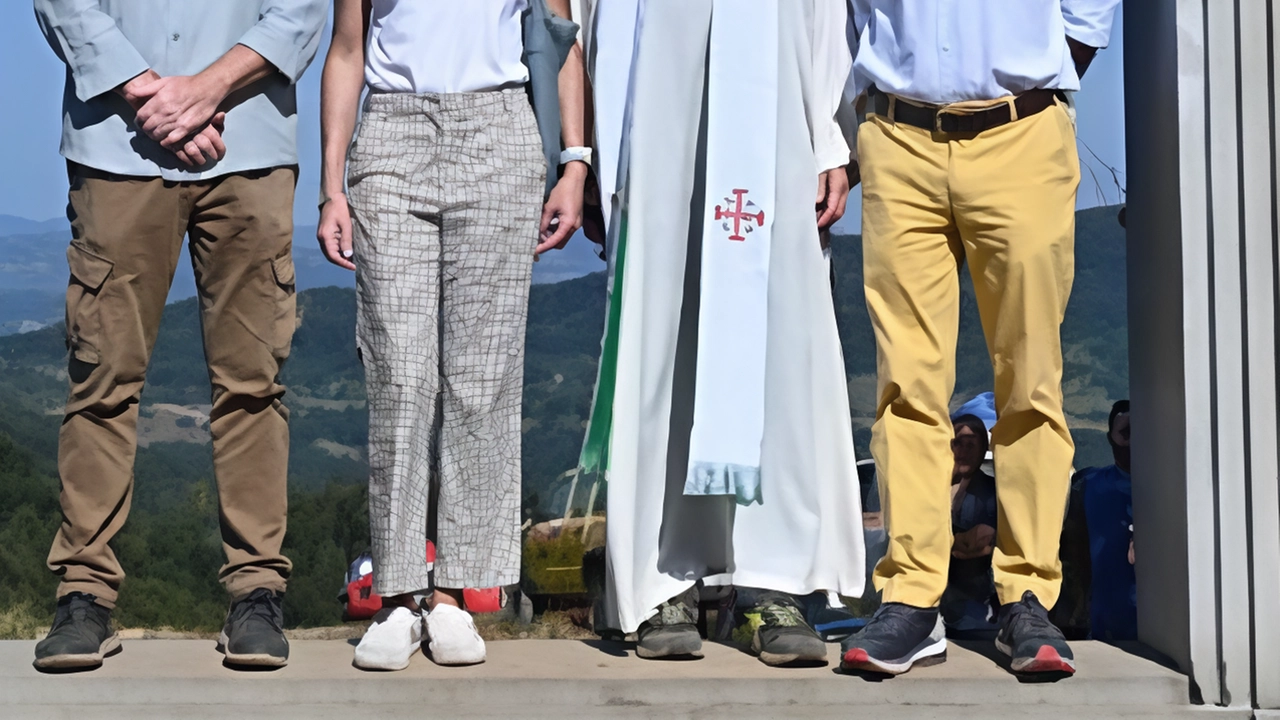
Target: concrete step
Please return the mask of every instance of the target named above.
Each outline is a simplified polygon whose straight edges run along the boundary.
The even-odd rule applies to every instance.
[[[123,652],[92,673],[40,675],[31,666],[34,642],[0,641],[0,693],[7,717],[175,717],[193,720],[216,717],[409,718],[446,715],[460,717],[685,717],[712,718],[775,717],[973,718],[1054,717],[1156,718],[1203,717],[1201,710],[1189,706],[1186,677],[1147,659],[1098,643],[1074,643],[1079,673],[1058,683],[1023,683],[1005,671],[997,654],[983,645],[951,646],[947,662],[893,679],[876,680],[837,674],[838,648],[832,645],[831,667],[775,670],[731,646],[707,644],[705,660],[682,662],[639,661],[626,646],[594,642],[525,640],[490,643],[488,663],[468,668],[440,668],[419,655],[407,671],[369,674],[351,667],[352,644],[342,641],[293,641],[290,666],[274,672],[238,672],[222,667],[212,641],[187,640],[125,640]]]

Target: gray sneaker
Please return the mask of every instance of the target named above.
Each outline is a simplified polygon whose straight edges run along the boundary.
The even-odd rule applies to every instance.
[[[102,664],[104,658],[120,651],[120,640],[111,623],[111,610],[97,604],[95,595],[74,592],[59,598],[54,622],[48,635],[36,645],[34,665],[37,669],[50,671],[95,668]]]
[[[756,606],[746,613],[747,620],[753,631],[751,649],[763,663],[770,666],[826,664],[828,655],[826,643],[806,622],[801,608],[794,598],[786,594],[770,592],[763,595]]]
[[[638,630],[637,657],[649,659],[686,659],[702,657],[702,640],[696,625],[697,621],[698,590],[694,587],[662,604],[653,618],[641,624]]]
[[[282,596],[266,588],[259,588],[232,604],[217,647],[225,655],[225,664],[235,666],[281,667],[287,663],[289,646],[283,632]]]

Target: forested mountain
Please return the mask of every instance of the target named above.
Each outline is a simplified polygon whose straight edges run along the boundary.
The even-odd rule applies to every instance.
[[[130,576],[118,615],[124,625],[211,628],[220,624],[224,601],[214,578],[221,557],[208,433],[209,389],[194,298],[168,306],[144,391],[133,516],[115,544]],[[283,376],[291,409],[290,528],[286,543],[296,568],[286,608],[289,625],[327,624],[340,619],[334,596],[347,561],[368,544],[364,502],[366,414],[362,372],[354,345],[355,292],[333,287],[307,290],[299,295],[300,325]],[[0,339],[0,634],[15,631],[4,623],[6,607],[41,624],[51,611],[54,580],[42,566],[57,519],[56,440],[66,380],[63,328],[54,326]],[[532,293],[527,347],[523,454],[526,515],[537,522],[564,512],[568,482],[555,479],[576,462],[591,397],[603,318],[605,277],[599,272],[559,283],[535,285]],[[1067,411],[1078,444],[1077,466],[1111,462],[1102,430],[1112,401],[1126,396],[1128,386],[1124,233],[1116,221],[1116,208],[1098,208],[1078,213],[1075,287],[1063,331]],[[865,458],[875,403],[875,352],[863,296],[860,237],[846,236],[832,240],[837,279],[835,295],[859,457]],[[991,387],[991,370],[966,270],[958,358],[956,405]]]

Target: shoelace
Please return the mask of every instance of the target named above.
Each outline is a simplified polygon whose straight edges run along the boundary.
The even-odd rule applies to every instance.
[[[664,626],[668,626],[684,624],[694,624],[696,622],[691,609],[682,602],[667,602],[662,605],[658,614],[655,619],[661,620],[658,624]]]
[[[789,605],[777,603],[769,603],[768,605],[762,606],[758,610],[762,622],[766,625],[771,625],[777,627],[796,627],[806,624],[798,608]]]
[[[1010,616],[1008,624],[1010,633],[1017,636],[1030,635],[1034,637],[1042,636],[1047,633],[1055,634],[1059,632],[1049,619],[1047,613],[1033,595],[1030,599],[1025,598],[1021,601],[1011,606],[1009,610]]]
[[[880,605],[870,623],[859,633],[851,638],[864,638],[871,639],[882,636],[887,637],[904,637],[917,628],[911,617],[912,610],[900,605],[892,604]]]
[[[65,612],[58,614],[51,632],[74,622],[90,622],[100,627],[104,626],[100,614],[92,611],[95,605],[93,597],[78,595],[72,597],[67,604]]]
[[[258,589],[236,605],[234,614],[237,621],[244,621],[254,618],[264,621],[273,629],[278,632],[283,632],[282,627],[277,615],[272,593],[264,589]]]

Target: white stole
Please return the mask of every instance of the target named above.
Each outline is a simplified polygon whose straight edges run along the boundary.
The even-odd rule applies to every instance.
[[[684,492],[688,495],[735,495],[740,505],[762,502],[760,462],[764,420],[769,257],[775,204],[778,86],[778,0],[716,0],[712,16],[709,57],[705,216],[703,220],[701,280],[694,415],[688,471]]]

